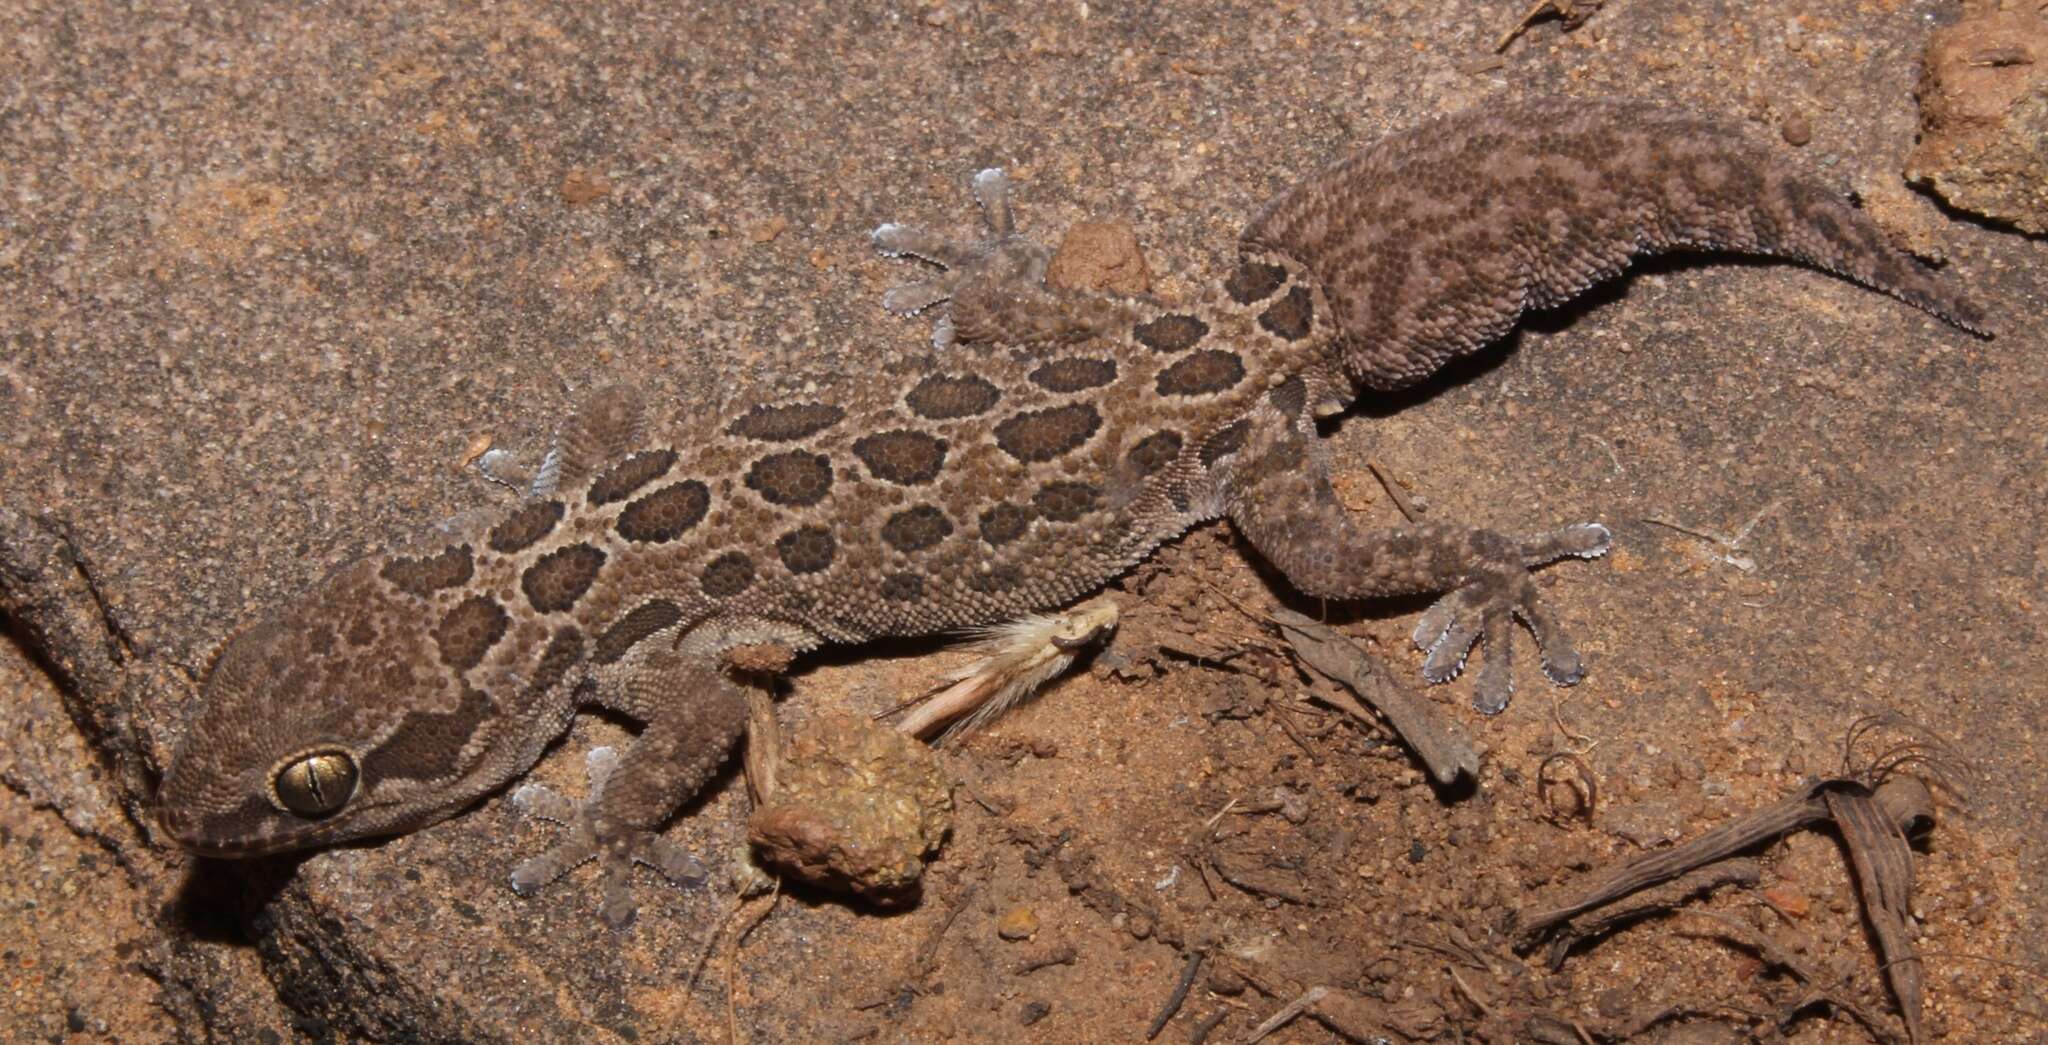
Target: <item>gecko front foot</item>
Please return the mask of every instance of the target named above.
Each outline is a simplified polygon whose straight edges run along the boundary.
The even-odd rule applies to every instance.
[[[884,308],[908,317],[944,304],[934,323],[932,343],[942,350],[956,343],[1033,345],[1074,341],[1102,333],[1127,316],[1117,298],[1048,287],[1044,281],[1051,254],[1046,248],[1016,232],[1007,176],[997,167],[977,172],[971,188],[981,209],[987,236],[977,241],[952,240],[920,228],[891,222],[877,227],[871,237],[878,251],[889,258],[914,257],[942,270],[928,279],[894,287],[883,294]]]
[[[594,812],[619,761],[617,753],[609,747],[592,748],[586,759],[590,794],[581,806],[550,788],[535,784],[522,785],[511,797],[514,806],[527,815],[565,825],[568,833],[541,855],[520,863],[510,877],[513,890],[526,897],[583,863],[598,860],[602,877],[601,917],[613,930],[629,926],[637,911],[628,879],[635,863],[650,866],[678,886],[701,886],[708,876],[702,864],[656,832],[623,824]]]
[[[1474,705],[1483,714],[1497,714],[1507,706],[1513,694],[1511,629],[1514,619],[1526,623],[1536,640],[1546,676],[1559,685],[1574,685],[1584,677],[1584,664],[1558,619],[1543,602],[1528,569],[1564,558],[1598,558],[1611,548],[1612,532],[1600,524],[1588,522],[1513,542],[1513,553],[1498,556],[1502,561],[1443,596],[1422,615],[1411,638],[1426,654],[1422,673],[1430,683],[1444,683],[1460,675],[1474,642],[1484,640],[1487,650],[1474,684]]]

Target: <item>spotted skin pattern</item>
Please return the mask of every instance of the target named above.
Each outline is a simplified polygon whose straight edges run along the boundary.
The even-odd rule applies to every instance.
[[[204,703],[161,789],[161,821],[173,837],[202,854],[252,855],[416,829],[451,815],[524,774],[582,705],[607,706],[644,724],[551,850],[514,871],[514,887],[529,892],[588,858],[602,860],[606,919],[621,925],[633,911],[622,875],[637,860],[677,876],[683,864],[656,832],[724,759],[746,716],[721,657],[738,646],[810,647],[998,623],[1083,596],[1191,526],[1224,515],[1303,593],[1338,598],[1443,591],[1415,631],[1431,681],[1455,677],[1475,643],[1486,644],[1474,699],[1488,713],[1508,704],[1512,622],[1533,631],[1547,675],[1568,685],[1584,670],[1561,626],[1538,598],[1529,567],[1607,549],[1607,531],[1591,523],[1521,538],[1437,522],[1367,532],[1338,506],[1312,419],[1343,410],[1362,392],[1410,385],[1508,331],[1525,310],[1560,303],[1651,251],[1698,247],[1785,256],[1839,274],[1976,332],[1984,319],[1960,294],[1890,248],[1867,218],[1763,149],[1710,121],[1633,102],[1523,101],[1455,116],[1385,139],[1303,181],[1255,216],[1214,293],[1186,307],[1045,285],[1046,251],[1016,234],[999,172],[975,180],[993,235],[967,245],[894,224],[876,231],[880,249],[933,262],[932,279],[892,290],[883,303],[902,313],[933,309],[939,353],[891,386],[869,382],[841,397],[758,401],[722,417],[684,408],[673,425],[656,425],[635,389],[608,385],[585,394],[528,497],[498,513],[466,513],[404,548],[343,567],[309,594],[231,640],[206,673]]]

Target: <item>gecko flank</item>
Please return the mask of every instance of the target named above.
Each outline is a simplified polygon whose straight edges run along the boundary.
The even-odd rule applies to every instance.
[[[1528,575],[1536,564],[1605,552],[1608,532],[1591,523],[1521,537],[1439,523],[1361,530],[1334,498],[1313,419],[1344,410],[1360,393],[1409,385],[1505,333],[1525,310],[1561,303],[1644,254],[1682,247],[1791,257],[1875,288],[1969,331],[1984,325],[1971,303],[1894,250],[1861,212],[1719,124],[1638,103],[1559,101],[1515,103],[1446,118],[1383,140],[1310,177],[1255,216],[1211,295],[1186,307],[1045,286],[1046,252],[1014,233],[1001,174],[986,171],[974,184],[995,234],[973,245],[890,224],[875,233],[883,252],[923,257],[942,271],[885,297],[896,312],[936,311],[940,352],[896,383],[851,382],[841,395],[755,401],[726,416],[649,407],[629,386],[588,392],[527,498],[500,511],[460,515],[409,546],[354,563],[226,645],[205,676],[203,704],[161,789],[161,820],[173,838],[206,855],[251,855],[422,828],[525,774],[581,705],[611,707],[644,726],[550,851],[515,870],[514,886],[528,892],[588,858],[603,861],[607,919],[630,916],[624,873],[639,859],[676,876],[686,864],[657,831],[715,771],[742,729],[746,709],[722,656],[739,645],[816,646],[998,623],[1087,594],[1190,526],[1224,515],[1302,593],[1337,598],[1443,591],[1414,632],[1429,680],[1449,680],[1483,639],[1474,700],[1489,714],[1509,703],[1513,622],[1533,631],[1544,672],[1561,685],[1581,677],[1582,662]]]

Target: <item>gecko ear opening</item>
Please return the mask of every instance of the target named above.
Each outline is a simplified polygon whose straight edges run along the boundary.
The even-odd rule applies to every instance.
[[[341,809],[355,793],[360,776],[355,758],[346,751],[327,749],[299,754],[284,762],[273,777],[272,800],[280,809],[303,817],[316,818],[327,816]]]

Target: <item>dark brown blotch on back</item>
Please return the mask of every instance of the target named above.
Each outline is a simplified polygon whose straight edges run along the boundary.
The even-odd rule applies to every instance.
[[[707,565],[700,576],[700,582],[706,595],[715,598],[730,598],[746,591],[754,583],[755,569],[751,558],[741,552],[733,551],[722,554]]]
[[[1074,393],[1108,385],[1116,379],[1117,365],[1112,359],[1102,358],[1070,357],[1047,362],[1031,372],[1028,379],[1041,387],[1056,393]]]
[[[1279,265],[1262,263],[1244,259],[1225,282],[1224,287],[1229,296],[1239,304],[1250,305],[1271,296],[1285,281],[1286,271]]]
[[[1168,314],[1139,325],[1133,329],[1133,338],[1152,349],[1164,353],[1179,352],[1191,347],[1203,339],[1209,332],[1209,326],[1196,316],[1182,314]]]
[[[907,572],[893,573],[885,578],[880,586],[879,593],[885,599],[897,602],[909,602],[922,599],[925,581],[923,575]]]
[[[1019,461],[1030,463],[1049,461],[1083,446],[1094,435],[1101,423],[1101,416],[1093,406],[1086,404],[1073,404],[1067,406],[1023,412],[1009,417],[996,426],[995,433],[998,446]]]
[[[458,672],[466,671],[480,663],[488,652],[504,635],[509,625],[509,614],[490,597],[476,595],[464,600],[448,612],[435,627],[434,635],[441,660]]]
[[[1075,521],[1096,507],[1100,499],[1100,492],[1094,485],[1076,481],[1059,481],[1046,484],[1033,497],[1033,504],[1039,515],[1051,521],[1063,523]]]
[[[315,623],[301,633],[306,649],[318,657],[324,658],[333,654],[337,641],[337,636],[332,626],[324,621]]]
[[[521,586],[533,608],[544,613],[567,611],[591,588],[607,558],[604,552],[590,545],[581,543],[558,549],[543,557],[524,572],[521,578]]]
[[[488,545],[494,551],[504,554],[511,554],[525,549],[547,536],[563,517],[566,508],[561,501],[532,501],[522,505],[492,528],[488,536]]]
[[[380,635],[375,621],[370,613],[365,612],[360,614],[353,619],[345,633],[345,637],[350,645],[360,648],[374,644]]]
[[[832,563],[836,553],[836,542],[829,531],[820,526],[805,526],[784,534],[776,542],[776,549],[784,565],[794,574],[809,574],[827,569]]]
[[[1307,335],[1312,325],[1313,313],[1312,297],[1307,287],[1295,286],[1287,295],[1264,311],[1258,318],[1259,325],[1276,336],[1289,341],[1299,340]]]
[[[883,541],[894,549],[906,553],[920,551],[937,545],[953,532],[953,525],[942,510],[930,505],[922,505],[896,512],[883,525],[880,532]]]
[[[427,779],[458,775],[469,767],[460,763],[463,750],[480,734],[493,714],[490,700],[474,688],[464,687],[459,705],[450,711],[415,711],[404,715],[395,731],[367,753],[362,762],[362,776],[369,783],[395,778]]]
[[[677,459],[676,452],[669,450],[635,452],[601,473],[588,489],[586,499],[590,505],[599,506],[626,499],[642,487],[666,474]]]
[[[942,470],[948,446],[945,440],[915,430],[899,429],[862,437],[853,444],[852,450],[875,478],[901,485],[919,485],[931,482]]]
[[[642,604],[615,621],[598,637],[593,647],[591,658],[595,664],[608,664],[620,660],[636,645],[647,637],[676,624],[682,617],[681,609],[675,603],[665,600],[653,600]]]
[[[951,420],[979,415],[993,408],[1000,398],[1000,392],[994,384],[978,376],[957,377],[935,373],[922,379],[906,396],[906,404],[915,413],[930,420]]]
[[[415,663],[412,657],[386,659],[380,666],[372,667],[353,681],[373,692],[404,693],[422,680],[418,670],[432,670],[429,665]],[[290,685],[293,676],[286,676],[287,690],[296,691],[301,687]]]
[[[830,460],[823,455],[801,450],[791,450],[758,459],[750,468],[745,478],[746,485],[772,504],[791,507],[803,507],[816,504],[829,493],[833,480]]]
[[[1015,540],[1023,534],[1031,522],[1032,516],[1031,512],[1019,506],[1008,503],[1000,503],[982,514],[979,521],[981,536],[989,545],[999,547]]]
[[[379,573],[382,578],[407,594],[425,599],[437,591],[466,583],[474,575],[471,549],[465,544],[447,547],[433,555],[422,557],[396,557],[387,562]]]
[[[1205,467],[1212,466],[1221,459],[1237,452],[1244,446],[1249,432],[1249,422],[1241,419],[1211,434],[1197,455]]]
[[[635,542],[655,543],[675,540],[701,522],[708,512],[710,497],[708,487],[696,480],[684,480],[664,487],[628,504],[616,520],[615,529],[620,536]]]
[[[769,442],[787,442],[805,438],[829,428],[844,418],[844,411],[838,406],[825,403],[804,403],[773,406],[757,405],[728,426],[728,434]]]
[[[1165,430],[1155,433],[1133,445],[1127,456],[1141,477],[1149,476],[1168,466],[1178,457],[1183,445],[1182,436],[1176,431]]]
[[[1195,353],[1176,362],[1157,376],[1157,390],[1162,395],[1194,396],[1216,394],[1234,387],[1245,375],[1244,362],[1234,353],[1216,348]]]

